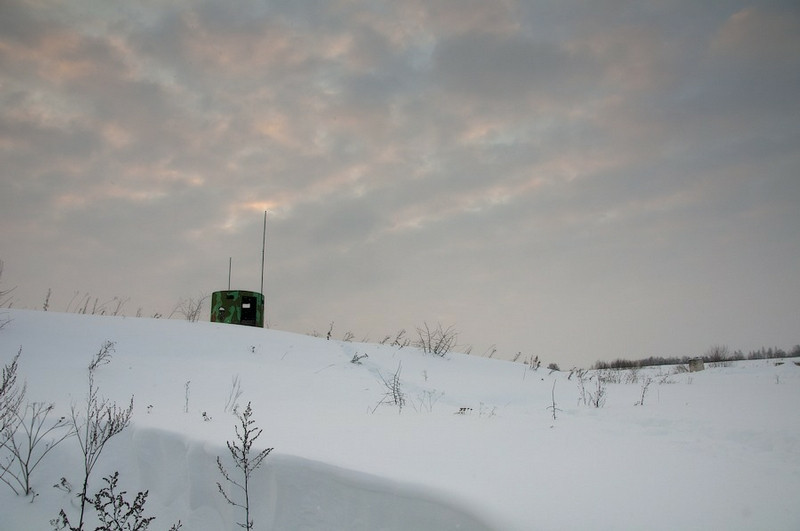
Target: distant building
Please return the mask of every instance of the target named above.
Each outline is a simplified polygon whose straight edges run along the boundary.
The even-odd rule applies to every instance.
[[[689,360],[689,371],[693,372],[704,371],[704,363],[703,359],[698,357],[699,358],[694,358]]]

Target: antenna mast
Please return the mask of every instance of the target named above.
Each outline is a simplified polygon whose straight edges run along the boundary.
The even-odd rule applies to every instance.
[[[267,211],[265,211],[264,214],[263,230],[262,245],[261,273],[261,285],[260,292],[263,296],[264,292],[264,273],[265,251],[266,233]]]

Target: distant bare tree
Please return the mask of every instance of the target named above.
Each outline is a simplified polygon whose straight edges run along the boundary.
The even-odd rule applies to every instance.
[[[721,362],[728,361],[730,357],[730,350],[727,346],[721,345],[714,345],[707,350],[703,356],[704,361],[709,362]]]

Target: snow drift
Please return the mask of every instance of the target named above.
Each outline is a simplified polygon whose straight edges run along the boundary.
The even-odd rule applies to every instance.
[[[234,438],[233,406],[252,403],[255,421],[264,431],[258,443],[275,449],[255,475],[252,487],[255,529],[384,530],[679,529],[800,529],[800,511],[793,496],[800,487],[800,369],[792,359],[738,362],[697,373],[674,373],[671,367],[645,369],[606,385],[607,401],[601,409],[583,405],[574,375],[452,353],[440,359],[410,348],[332,341],[276,331],[221,324],[9,310],[10,323],[0,333],[0,363],[8,363],[21,347],[19,376],[27,382],[27,400],[53,402],[60,416],[85,397],[87,363],[105,340],[116,343],[113,361],[96,372],[102,395],[123,404],[135,396],[133,424],[110,442],[91,481],[95,492],[104,476],[119,470],[121,487],[130,493],[150,489],[145,513],[157,516],[150,529],[166,529],[180,518],[186,530],[234,530],[242,516],[217,493],[216,456],[227,457],[226,441]],[[0,484],[0,530],[46,529],[60,508],[74,510],[75,496],[53,487],[63,477],[74,482],[80,475],[80,454],[74,440],[66,440],[49,456],[33,477],[35,497],[19,497]],[[397,373],[407,402],[403,409],[385,403],[385,379]],[[643,404],[638,406],[646,376],[652,379]],[[555,396],[557,419],[552,418],[552,392]]]

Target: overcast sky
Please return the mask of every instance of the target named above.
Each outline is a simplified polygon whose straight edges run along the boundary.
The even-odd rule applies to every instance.
[[[0,257],[5,263],[1,288],[14,287],[13,307],[41,309],[50,288],[49,311],[74,310],[81,298],[127,299],[123,314],[169,314],[178,300],[228,288],[228,257],[233,257],[232,288],[259,290],[263,212],[268,210],[265,288],[269,326],[287,331],[349,332],[372,340],[426,323],[454,326],[475,356],[497,347],[497,357],[537,355],[564,368],[621,357],[698,355],[717,344],[743,350],[800,344],[800,8],[796,2],[555,0],[253,1],[148,0],[143,2],[2,0],[0,6]]]

